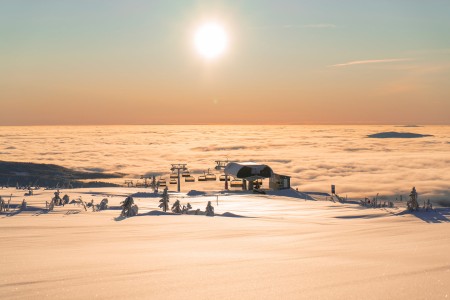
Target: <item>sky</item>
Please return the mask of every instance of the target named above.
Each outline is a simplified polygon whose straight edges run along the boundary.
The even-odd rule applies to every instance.
[[[415,0],[351,0],[269,1],[265,0],[217,1],[193,1],[43,0],[1,0],[0,5],[0,125],[195,124],[450,124],[450,0],[419,1]],[[214,59],[203,58],[194,47],[194,36],[199,26],[211,21],[221,24],[228,35],[229,45],[222,55]]]

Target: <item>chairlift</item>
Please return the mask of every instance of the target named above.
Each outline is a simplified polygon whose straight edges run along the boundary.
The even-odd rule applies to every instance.
[[[230,184],[231,187],[242,187],[243,185],[243,181],[238,179],[235,179],[231,181]]]
[[[201,175],[198,177],[198,181],[206,181],[206,176],[205,175]]]
[[[185,177],[185,182],[195,182],[195,177],[191,176],[187,176],[189,177]]]
[[[167,184],[166,183],[166,179],[159,179],[158,181],[158,185],[161,186],[166,186]]]
[[[226,181],[226,179],[227,175],[223,174],[221,176],[220,174],[219,180],[222,181]]]
[[[175,179],[171,179],[170,182],[170,184],[177,184],[177,180]]]
[[[216,181],[217,178],[215,174],[211,173],[210,174],[210,169],[208,169],[208,171],[205,175],[206,181]]]
[[[182,172],[182,177],[187,177],[185,178],[190,177],[190,172],[187,170],[186,170]]]
[[[173,179],[177,179],[178,178],[178,174],[174,172],[173,171],[170,175],[170,178]]]
[[[217,178],[215,174],[208,174],[205,176],[206,180],[207,181],[216,181]]]

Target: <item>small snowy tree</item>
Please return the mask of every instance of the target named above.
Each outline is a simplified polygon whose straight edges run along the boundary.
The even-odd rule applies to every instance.
[[[162,199],[159,201],[160,203],[159,207],[165,212],[167,212],[169,205],[170,200],[168,199],[170,198],[168,193],[168,189],[166,186],[165,188],[162,195]]]
[[[60,193],[59,189],[53,194],[55,195],[54,200],[54,205],[62,205],[62,199],[60,197]]]
[[[177,213],[181,213],[182,209],[181,211],[181,205],[179,200],[177,199],[173,205],[172,208],[172,212]]]
[[[121,216],[130,216],[131,213],[132,215],[131,209],[134,204],[134,199],[130,196],[129,196],[122,202],[121,203],[123,208],[121,214]]]
[[[184,206],[183,204],[183,208],[182,213],[185,214],[189,214],[189,210],[193,208],[192,207],[190,203],[187,203],[187,206]]]
[[[27,206],[27,201],[26,203],[25,199],[23,199],[20,210],[26,210]]]
[[[418,198],[418,194],[415,188],[416,187],[413,187],[411,192],[409,196],[410,198],[407,203],[407,208],[411,211],[416,211],[419,209]]]
[[[98,210],[106,210],[108,207],[108,199],[104,198],[100,203],[98,206]]]
[[[63,205],[68,204],[69,204],[70,200],[69,196],[66,194],[63,196]]]
[[[135,203],[134,205],[132,205],[128,212],[128,216],[127,214],[128,217],[137,216],[138,214],[138,207]]]
[[[49,204],[48,206],[48,210],[51,211],[53,211],[55,204],[55,198],[52,198],[52,199]]]
[[[5,211],[6,211],[6,206],[5,202],[0,195],[0,212]]]
[[[426,211],[434,209],[433,208],[432,204],[430,200],[429,198],[424,206],[425,206],[425,209]]]
[[[211,203],[211,201],[208,201],[208,203],[206,209],[206,216],[214,216],[214,208]]]

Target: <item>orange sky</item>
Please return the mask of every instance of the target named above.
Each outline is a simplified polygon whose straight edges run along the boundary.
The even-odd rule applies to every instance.
[[[447,37],[450,27],[447,16],[450,11],[450,3],[438,2],[431,8],[418,1],[411,1],[405,10],[404,1],[356,1],[338,5],[331,1],[313,2],[282,1],[277,4],[254,1],[244,1],[238,4],[228,1],[168,1],[92,2],[66,1],[56,4],[51,1],[5,1],[0,4],[0,27],[5,38],[1,46],[0,69],[1,125],[106,124],[420,124],[448,124],[450,120],[450,41]],[[230,38],[229,50],[213,61],[206,61],[193,48],[193,36],[196,26],[211,18],[224,24]]]

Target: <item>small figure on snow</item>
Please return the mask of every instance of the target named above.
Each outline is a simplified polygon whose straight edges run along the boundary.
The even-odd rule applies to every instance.
[[[178,213],[178,214],[181,213],[182,209],[181,211],[181,205],[179,200],[177,199],[173,205],[171,210],[173,211],[171,212]]]
[[[167,212],[170,200],[168,199],[170,198],[168,193],[168,189],[169,188],[165,187],[162,195],[162,199],[159,201],[160,203],[159,207],[165,212]]]
[[[214,216],[214,208],[211,203],[211,201],[208,201],[208,204],[206,208],[206,216]]]

